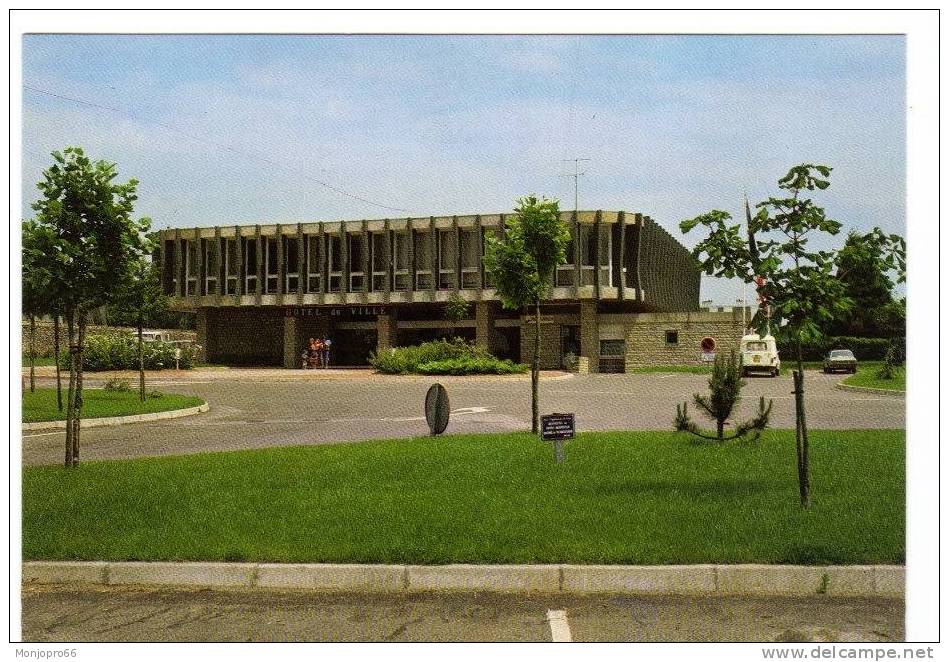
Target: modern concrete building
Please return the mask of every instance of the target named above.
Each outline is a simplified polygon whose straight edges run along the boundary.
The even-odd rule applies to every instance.
[[[332,364],[365,365],[371,353],[447,335],[464,337],[503,357],[527,361],[534,331],[518,311],[503,310],[482,261],[488,234],[502,232],[508,214],[481,215],[232,226],[161,230],[159,254],[164,289],[178,309],[196,311],[198,339],[209,361],[296,367],[308,337],[329,336],[334,342]],[[634,365],[695,363],[702,360],[700,342],[706,335],[734,347],[742,333],[740,315],[702,312],[699,307],[700,269],[688,251],[650,217],[623,211],[563,212],[572,234],[567,263],[557,268],[549,297],[542,303],[542,368],[566,367],[589,372],[621,372]],[[445,319],[445,304],[452,296],[471,301],[470,318],[454,324]]]

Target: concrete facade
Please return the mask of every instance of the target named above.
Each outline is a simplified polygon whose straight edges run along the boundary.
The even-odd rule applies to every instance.
[[[329,336],[334,342],[330,365],[365,365],[372,353],[440,337],[461,336],[501,357],[530,362],[535,334],[532,315],[503,310],[483,263],[486,236],[504,231],[505,214],[480,215],[163,230],[157,257],[161,260],[163,285],[177,308],[197,311],[197,335],[207,361],[297,367],[308,337]],[[700,269],[688,251],[648,216],[628,212],[584,211],[562,213],[573,239],[567,251],[568,262],[558,267],[541,310],[540,364],[543,369],[565,368],[582,372],[621,372],[632,366],[699,363],[702,359],[698,344],[707,335],[715,338],[721,348],[736,346],[743,329],[733,314],[699,312]],[[456,297],[470,302],[470,318],[456,323],[445,320],[445,303]]]

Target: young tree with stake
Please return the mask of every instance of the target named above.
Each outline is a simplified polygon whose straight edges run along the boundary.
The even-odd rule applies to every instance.
[[[116,297],[116,305],[134,318],[137,331],[138,345],[139,387],[140,400],[144,402],[146,398],[145,381],[143,329],[145,321],[164,311],[167,306],[167,299],[162,290],[158,265],[143,255],[130,264],[130,269]],[[154,245],[153,238],[149,237],[144,248],[145,253],[150,253]]]
[[[43,196],[31,206],[37,212],[34,250],[45,256],[44,263],[52,290],[58,293],[59,307],[66,322],[69,347],[69,380],[66,409],[67,416],[65,466],[76,466],[79,460],[82,401],[82,369],[86,330],[89,313],[113,299],[131,265],[142,253],[144,237],[149,225],[148,219],[134,220],[132,216],[138,182],[133,179],[123,184],[113,182],[117,175],[116,164],[90,160],[79,147],[69,147],[61,152],[53,152],[54,164],[44,172],[44,178],[37,185]]]
[[[539,429],[539,406],[538,397],[540,330],[540,301],[550,290],[556,266],[565,262],[565,249],[570,239],[569,229],[560,216],[558,201],[528,196],[517,200],[514,217],[508,219],[501,238],[488,236],[484,265],[493,277],[502,306],[508,309],[532,311],[534,316],[534,339],[531,366],[532,412],[532,432],[536,434]]]
[[[812,249],[808,244],[815,235],[837,235],[842,224],[826,217],[824,209],[805,196],[810,191],[828,189],[831,168],[823,165],[803,164],[791,168],[777,183],[786,194],[757,203],[755,216],[748,215],[747,235],[743,236],[740,225],[729,225],[732,216],[726,211],[714,210],[682,222],[679,227],[685,234],[701,224],[709,234],[692,250],[707,274],[727,278],[739,278],[748,283],[755,282],[760,297],[770,314],[759,320],[762,325],[769,323],[792,339],[796,346],[796,369],[793,373],[796,417],[796,447],[800,504],[806,509],[810,503],[809,446],[804,401],[804,380],[802,344],[817,338],[830,321],[847,312],[852,306],[843,283],[834,273],[837,260],[836,252]],[[899,245],[887,243],[887,250],[899,251]],[[876,229],[870,234],[883,236]]]

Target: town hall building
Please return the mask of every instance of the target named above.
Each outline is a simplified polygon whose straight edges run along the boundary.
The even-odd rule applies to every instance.
[[[298,366],[308,337],[330,337],[333,342],[332,365],[365,366],[371,354],[440,337],[463,337],[501,357],[529,363],[534,333],[533,321],[522,312],[503,309],[483,260],[487,236],[501,233],[509,214],[475,215],[162,229],[158,248],[163,287],[176,309],[196,312],[198,342],[207,361],[233,364]],[[542,302],[541,369],[564,368],[581,372],[623,372],[634,366],[691,364],[703,361],[702,340],[712,338],[719,351],[737,347],[743,329],[740,311],[710,312],[699,309],[700,267],[687,250],[650,217],[625,211],[561,212],[571,231],[566,263],[557,267],[548,297]],[[444,310],[451,297],[469,301],[469,319],[448,321]]]

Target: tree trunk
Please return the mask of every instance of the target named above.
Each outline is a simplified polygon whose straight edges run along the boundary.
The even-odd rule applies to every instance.
[[[804,373],[802,357],[802,344],[800,338],[797,338],[797,369],[794,373],[794,389],[796,413],[796,441],[798,462],[799,489],[801,506],[806,509],[810,504],[809,457],[809,448],[806,421],[804,394]]]
[[[719,441],[723,441],[724,433],[724,420],[716,420],[717,428],[717,437]]]
[[[60,358],[59,346],[60,340],[60,318],[57,313],[54,317],[54,326],[53,330],[54,334],[54,358],[56,374],[57,402],[58,412],[63,410]]]
[[[65,315],[66,319],[69,351],[69,378],[67,394],[67,407],[65,453],[65,466],[70,468],[73,464],[72,441],[74,432],[73,423],[75,415],[76,353],[78,349],[75,344],[75,334],[74,315],[72,311],[68,311]]]
[[[72,442],[72,451],[73,465],[78,467],[79,461],[82,407],[83,403],[83,363],[85,336],[88,318],[88,313],[84,310],[79,312],[78,319],[78,332],[76,360],[76,392],[75,397],[76,401],[75,410],[74,430]]]
[[[539,359],[540,337],[540,303],[538,299],[535,303],[535,333],[531,376],[532,398],[532,433],[537,434],[539,430]]]
[[[35,393],[35,315],[31,314],[29,316],[30,325],[29,356],[30,380],[30,392]]]
[[[146,398],[145,391],[144,353],[143,350],[143,332],[142,319],[139,317],[137,330],[138,332],[138,352],[139,374],[139,381],[140,401],[144,403]]]

